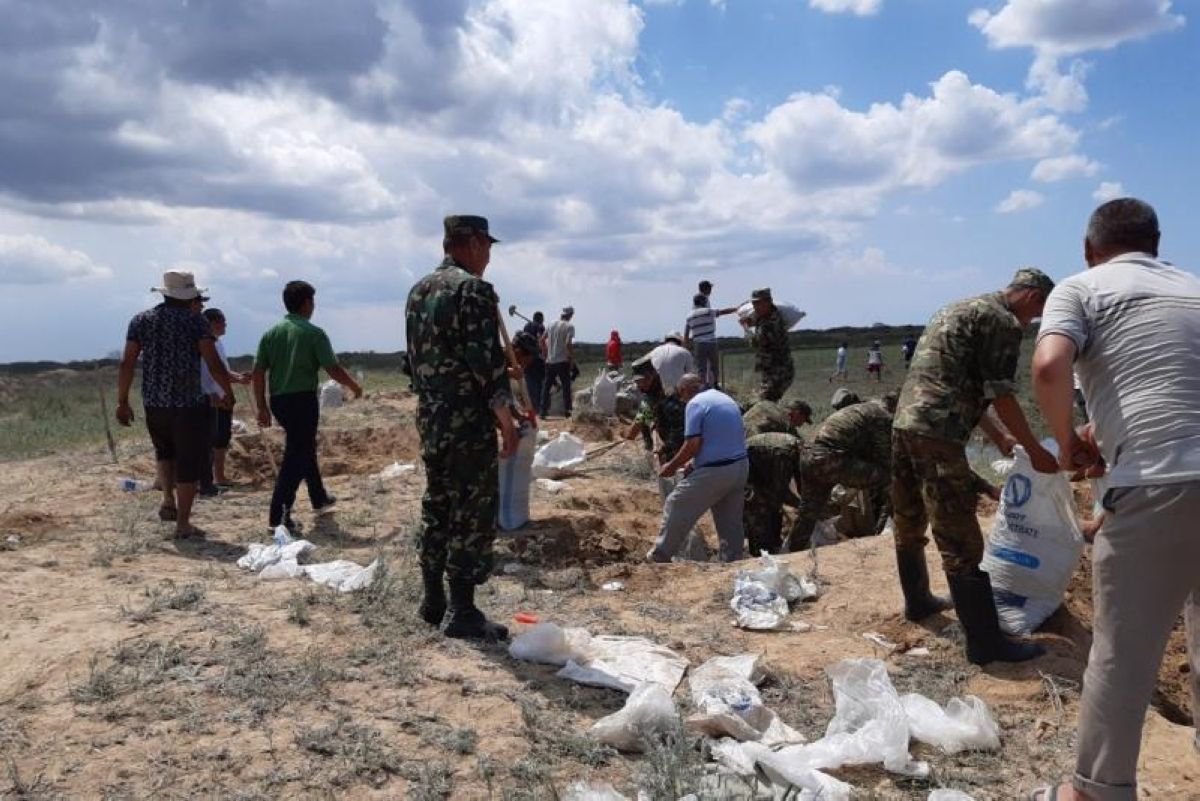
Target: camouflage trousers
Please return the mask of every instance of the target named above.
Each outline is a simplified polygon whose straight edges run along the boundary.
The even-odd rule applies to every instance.
[[[450,582],[460,579],[480,585],[486,581],[494,566],[493,546],[496,532],[499,490],[498,455],[495,432],[492,427],[470,426],[470,430],[433,425],[422,428],[422,459],[426,470],[427,484],[421,507],[421,526],[418,534],[419,556],[422,567],[437,572],[443,571]]]
[[[749,555],[757,556],[763,551],[773,554],[779,553],[782,547],[782,526],[783,522],[782,503],[766,497],[761,493],[756,493],[748,488],[743,509],[743,522]]]
[[[797,511],[797,517],[789,536],[788,549],[793,551],[807,549],[817,521],[835,512],[830,507],[830,496],[835,486],[839,485],[879,493],[886,487],[890,477],[885,466],[858,458],[849,453],[827,449],[817,445],[809,448],[800,465],[801,484],[800,491],[800,505]]]
[[[930,527],[941,556],[946,575],[962,575],[972,571],[980,564],[984,550],[984,543],[976,515],[977,478],[969,466],[963,443],[922,436],[897,429],[893,434],[893,475],[891,489],[896,546],[898,550],[923,550],[928,541],[926,526]]]
[[[794,365],[790,358],[786,362],[770,365],[764,368],[759,368],[761,373],[759,386],[755,394],[755,401],[766,400],[776,402],[781,399],[793,382],[794,378]]]

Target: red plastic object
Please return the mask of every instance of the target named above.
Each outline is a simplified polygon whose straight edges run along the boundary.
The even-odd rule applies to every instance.
[[[522,612],[514,615],[514,621],[523,624],[536,624],[540,622],[539,617],[535,614]]]

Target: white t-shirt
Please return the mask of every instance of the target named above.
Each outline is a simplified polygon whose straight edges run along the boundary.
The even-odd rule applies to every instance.
[[[669,395],[675,394],[678,382],[684,374],[695,371],[692,353],[681,346],[671,343],[663,343],[652,350],[649,354],[651,364],[659,375],[665,393]]]
[[[1128,253],[1060,282],[1046,302],[1038,339],[1054,334],[1070,337],[1078,350],[1075,364],[1100,448],[1109,468],[1109,487],[1161,484],[1200,480],[1200,346],[1200,278],[1142,253]]]
[[[200,362],[200,371],[202,391],[207,395],[214,395],[224,399],[224,391],[211,375],[207,364],[202,358]],[[224,347],[221,339],[215,339],[215,346],[217,354],[221,362],[228,372],[229,366]]]
[[[571,322],[560,319],[553,322],[547,327],[546,335],[547,339],[547,347],[546,364],[552,364],[563,363],[569,361],[568,343],[573,342],[575,330]]]

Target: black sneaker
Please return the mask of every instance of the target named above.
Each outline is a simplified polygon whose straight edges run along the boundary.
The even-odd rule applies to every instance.
[[[331,494],[327,494],[325,502],[318,506],[314,506],[314,512],[319,515],[332,512],[337,502],[337,497]]]
[[[222,490],[216,485],[200,487],[197,491],[197,496],[205,498],[212,498],[217,497],[222,494]]]

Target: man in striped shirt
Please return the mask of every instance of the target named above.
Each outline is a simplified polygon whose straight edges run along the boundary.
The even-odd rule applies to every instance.
[[[698,292],[693,299],[693,308],[687,317],[684,332],[684,345],[693,347],[697,372],[705,383],[705,388],[720,387],[718,347],[715,330],[717,317],[736,312],[736,307],[721,309],[711,309],[707,295]]]

